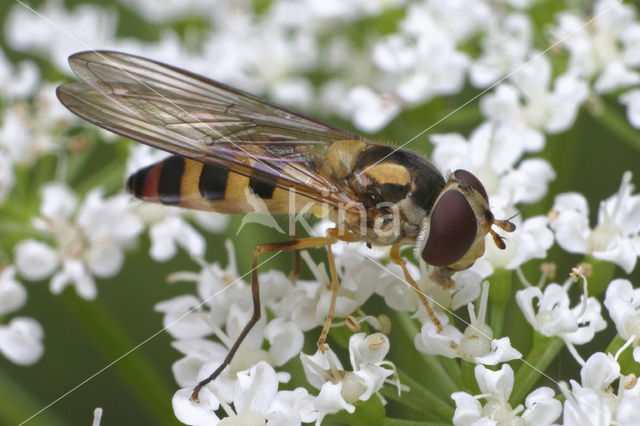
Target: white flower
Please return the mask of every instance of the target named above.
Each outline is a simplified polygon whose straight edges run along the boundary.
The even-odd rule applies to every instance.
[[[186,387],[193,386],[199,382],[199,372],[203,365],[212,359],[224,359],[229,350],[220,343],[205,339],[185,339],[172,342],[172,346],[179,352],[185,356],[172,364],[172,370],[177,383],[181,386]]]
[[[153,259],[160,262],[168,260],[176,255],[177,249],[176,245],[179,245],[186,250],[192,256],[203,257],[205,250],[205,239],[188,223],[178,215],[169,216],[162,222],[152,225],[149,230],[149,234],[151,239],[151,247],[150,254]]]
[[[555,233],[558,244],[568,252],[590,254],[597,258],[615,263],[629,273],[634,269],[637,258],[640,253],[640,196],[633,194],[634,186],[631,182],[632,176],[631,172],[627,171],[623,175],[621,184],[618,192],[600,203],[600,208],[598,214],[598,224],[593,230],[589,226],[589,216],[587,200],[579,193],[567,193],[556,196],[552,212],[551,226]]]
[[[433,30],[430,25],[437,25],[438,29],[446,33],[458,43],[465,41],[489,27],[494,18],[490,5],[486,3],[466,0],[452,0],[445,2],[433,1],[409,4],[405,18],[401,24],[402,29],[407,32],[422,37],[429,37]]]
[[[187,425],[202,426],[212,426],[217,425],[220,421],[219,417],[214,413],[219,408],[220,404],[218,400],[212,392],[208,389],[204,388],[200,391],[199,396],[200,402],[194,402],[189,399],[194,389],[181,389],[175,393],[172,399],[172,404],[174,412],[179,421]]]
[[[554,242],[553,234],[548,227],[548,218],[544,216],[537,216],[526,219],[523,223],[516,217],[511,220],[516,224],[516,230],[504,236],[506,248],[502,250],[496,246],[491,235],[487,235],[485,242],[485,255],[474,264],[471,269],[476,271],[484,276],[488,276],[497,268],[513,270],[519,267],[531,259],[544,259]],[[492,207],[493,212],[496,217],[508,217],[507,211],[496,207],[495,203]]]
[[[450,288],[446,288],[432,279],[433,268],[420,259],[420,265],[419,270],[411,263],[406,264],[411,275],[419,277],[418,282],[421,290],[429,299],[434,310],[439,311],[455,310],[476,300],[481,294],[482,275],[470,269],[455,272],[450,279],[456,284]],[[427,312],[416,296],[411,298],[412,303],[401,309],[414,311],[419,318],[426,320]],[[402,285],[394,284],[392,288],[396,289],[394,296],[401,295],[407,297],[415,294],[415,290],[403,281]],[[387,304],[394,309],[399,309],[390,304],[395,299],[387,300]],[[386,273],[390,275],[392,265],[388,265]],[[402,277],[402,272],[396,272],[394,277]],[[384,295],[389,293],[382,293],[382,288],[377,292]]]
[[[48,277],[61,265],[62,270],[54,274],[50,284],[53,293],[59,293],[69,284],[75,285],[78,292],[83,298],[94,299],[97,293],[93,276],[108,277],[115,275],[120,269],[124,260],[123,250],[133,243],[142,229],[142,224],[130,210],[128,196],[121,194],[105,198],[101,189],[96,189],[88,193],[83,203],[78,208],[76,195],[63,184],[54,182],[44,186],[42,192],[41,217],[33,219],[33,226],[53,240],[55,248],[35,240],[25,240],[16,245],[15,251],[16,257],[15,264],[22,275],[27,279],[39,280]]]
[[[517,168],[509,170],[500,180],[499,187],[496,193],[509,200],[514,204],[521,203],[531,204],[540,200],[548,193],[548,184],[555,179],[556,175],[550,163],[543,159],[539,158],[529,158],[520,162]]]
[[[148,145],[132,143],[128,146],[129,153],[126,162],[124,179],[141,169],[168,158],[171,155],[165,151],[156,149]]]
[[[41,280],[51,275],[55,270],[59,263],[57,252],[48,245],[32,239],[28,239],[20,242],[14,247],[15,257],[15,263],[18,270],[23,277],[29,280]]]
[[[297,388],[292,391],[278,391],[278,375],[268,363],[261,361],[248,370],[238,372],[233,392],[233,399],[234,411],[228,406],[224,406],[228,416],[219,423],[230,426],[276,424],[286,426],[299,424],[316,420],[318,413],[313,407],[314,398],[303,388]],[[216,396],[208,388],[203,388],[200,393],[200,403],[195,403],[190,400],[192,389],[182,389],[175,394],[172,401],[175,414],[182,423],[193,425],[216,425],[220,420],[213,411],[219,409],[220,403]]]
[[[358,333],[351,336],[349,343],[349,353],[353,371],[344,370],[337,356],[331,349],[327,349],[324,353],[318,350],[314,355],[310,356],[301,353],[300,356],[307,379],[311,385],[321,390],[314,405],[316,409],[320,414],[320,420],[327,414],[334,413],[344,409],[350,413],[356,411],[353,403],[359,400],[366,401],[383,386],[387,377],[393,374],[395,369],[391,363],[383,361],[389,350],[389,342],[387,337],[381,333],[377,333],[367,336],[363,333]],[[383,368],[385,364],[390,365],[393,369]]]
[[[231,346],[238,337],[252,315],[253,309],[251,289],[237,274],[233,245],[228,241],[229,265],[225,270],[217,264],[204,264],[200,274],[180,272],[173,275],[172,280],[198,281],[198,297],[191,295],[179,296],[156,305],[156,310],[164,313],[164,325],[177,340],[173,345],[185,356],[174,364],[173,368],[176,379],[181,386],[192,386],[209,375],[221,365]],[[299,324],[278,316],[267,323],[265,312],[261,318],[246,337],[228,369],[209,385],[223,401],[228,402],[232,399],[231,394],[236,381],[236,373],[250,367],[260,360],[264,360],[275,366],[280,366],[299,353],[303,345],[303,334]],[[281,272],[273,278],[285,278],[284,286],[262,285],[264,306],[269,306],[279,300],[291,284]],[[224,344],[201,339],[210,334],[216,335]],[[258,278],[260,283],[264,284],[264,279],[274,274],[261,274]],[[269,343],[269,350],[262,349],[266,339]],[[288,375],[279,373],[280,380],[286,380]]]
[[[107,46],[116,35],[117,23],[117,17],[114,9],[101,8],[94,5],[81,5],[70,11],[66,10],[62,2],[55,0],[49,0],[35,13],[22,5],[16,4],[11,10],[6,20],[5,32],[9,46],[18,51],[28,51],[39,54],[50,59],[57,67],[61,71],[68,74],[71,72],[67,64],[67,59],[70,54],[82,50],[86,50],[88,46]]]
[[[20,365],[31,365],[38,361],[41,357],[44,351],[44,347],[42,341],[44,333],[42,327],[38,322],[31,318],[25,317],[15,317],[10,321],[8,325],[0,325],[0,352],[11,361]]]
[[[263,321],[259,321],[245,340],[231,362],[230,367],[226,369],[206,387],[216,392],[219,399],[229,403],[232,399],[233,391],[238,379],[237,373],[253,366],[260,361],[266,362],[270,365],[281,366],[301,351],[303,343],[303,334],[295,324],[288,322],[281,318],[276,318],[265,326]],[[177,382],[184,386],[193,386],[210,375],[222,364],[228,353],[228,349],[235,340],[247,321],[250,315],[243,315],[236,307],[232,305],[225,333],[214,327],[210,329],[226,344],[226,347],[216,342],[200,339],[187,339],[175,341],[172,345],[186,356],[174,363],[173,370]],[[288,373],[282,372],[277,375],[279,381],[288,381],[290,377]],[[264,336],[270,345],[269,350],[261,349],[265,341]]]
[[[0,271],[0,315],[5,315],[21,308],[26,303],[27,297],[27,291],[15,278],[15,267],[9,266]]]
[[[532,26],[530,18],[526,15],[518,13],[507,14],[504,18],[498,18],[496,23],[487,26],[487,33],[482,39],[482,55],[471,63],[469,71],[471,83],[477,87],[487,87],[499,80],[522,64],[529,55],[532,45]]]
[[[402,0],[372,0],[368,1],[358,0],[347,1],[333,0],[309,0],[307,3],[313,14],[319,17],[327,19],[342,19],[349,20],[364,16],[379,14],[389,8],[393,7],[402,3]]]
[[[343,318],[353,313],[360,307],[377,291],[401,309],[410,310],[415,308],[415,299],[411,296],[402,297],[397,294],[393,297],[389,292],[389,287],[398,286],[406,286],[400,273],[395,274],[384,272],[382,267],[378,268],[372,262],[377,254],[374,250],[363,249],[364,244],[345,244],[337,243],[332,247],[340,284],[335,307],[335,318]],[[281,282],[278,295],[268,296],[275,300],[265,302],[277,314],[294,322],[305,331],[323,324],[329,311],[332,296],[332,292],[329,285],[331,281],[323,263],[317,264],[303,251],[302,256],[314,276],[315,281],[297,280],[295,287],[281,275],[265,275],[271,288],[274,282]]]
[[[182,295],[159,303],[155,305],[155,310],[164,314],[163,319],[164,328],[176,339],[193,339],[207,336],[212,333],[211,327],[205,320],[204,316],[199,309],[202,303],[198,298],[192,295]]]
[[[593,339],[595,333],[604,329],[607,325],[600,312],[601,308],[597,299],[591,297],[571,308],[568,293],[569,288],[573,280],[570,278],[563,286],[553,283],[546,286],[543,293],[538,287],[529,287],[516,293],[516,300],[525,317],[535,330],[548,337],[557,336],[572,344],[584,344]],[[537,306],[537,313],[534,307],[534,299],[538,299]]]
[[[453,424],[457,426],[468,425],[492,425],[501,424],[550,425],[562,414],[562,407],[560,402],[554,398],[554,393],[552,389],[545,387],[538,388],[528,395],[525,402],[525,407],[520,406],[512,408],[508,401],[513,388],[514,376],[512,368],[507,364],[503,364],[500,370],[492,371],[481,365],[475,366],[475,374],[480,390],[480,395],[473,396],[464,392],[456,392],[451,395],[456,404],[456,409],[453,419]],[[486,399],[484,406],[480,403],[479,398]]]
[[[587,84],[568,73],[555,79],[553,90],[549,88],[551,81],[551,64],[545,55],[537,55],[524,65],[518,68],[510,78],[513,83],[500,83],[494,92],[483,97],[480,102],[481,111],[491,122],[496,123],[495,137],[501,146],[511,143],[518,138],[523,139],[520,143],[524,151],[538,151],[543,148],[545,141],[544,131],[548,133],[557,133],[568,129],[574,122],[580,105],[586,100],[588,93]]]
[[[452,358],[458,357],[471,362],[493,365],[522,357],[522,354],[511,346],[509,337],[494,339],[492,330],[485,322],[489,285],[485,282],[478,309],[478,315],[474,311],[473,304],[469,303],[468,307],[470,322],[463,333],[450,324],[447,316],[439,315],[444,330],[440,333],[433,322],[427,320],[423,321],[421,333],[415,336],[414,340],[417,349],[424,353],[441,355]]]
[[[616,326],[617,331],[620,336],[625,339],[630,339],[633,335],[635,337],[632,343],[634,345],[633,356],[636,361],[640,363],[640,289],[634,289],[631,283],[625,279],[615,279],[608,284],[604,303],[610,315]]]
[[[587,99],[588,89],[586,84],[570,74],[566,74],[556,77],[553,91],[548,90],[552,79],[551,64],[547,56],[536,54],[530,61],[515,71],[511,78],[524,100],[520,113],[530,127],[537,129],[543,129],[549,133],[557,133],[568,129],[574,122],[579,106]]]
[[[15,184],[15,175],[13,163],[10,157],[4,150],[0,149],[0,206],[5,202],[13,188]],[[0,138],[0,145],[2,142]]]
[[[59,182],[49,182],[41,189],[41,196],[42,200],[40,208],[40,214],[45,218],[49,220],[59,220],[64,221],[69,220],[77,208],[78,204],[78,200],[76,195],[70,187],[63,183]]]
[[[451,170],[464,169],[474,173],[483,184],[490,198],[490,206],[495,207],[494,196],[500,196],[509,205],[522,202],[529,203],[537,201],[547,193],[549,182],[555,178],[555,173],[547,161],[540,159],[527,159],[516,165],[521,156],[527,148],[518,138],[508,141],[499,135],[501,129],[494,124],[485,122],[472,131],[468,140],[458,134],[431,135],[431,140],[436,145],[432,156],[435,163],[444,170]]]
[[[387,95],[381,95],[374,92],[371,88],[364,86],[357,86],[350,90],[347,96],[347,100],[353,115],[354,124],[360,129],[370,133],[378,131],[391,121],[400,111],[400,107],[397,100]]]
[[[206,249],[206,241],[199,231],[185,219],[188,215],[193,217],[207,229],[213,232],[220,232],[226,228],[229,218],[224,215],[202,211],[200,215],[186,210],[174,209],[151,203],[141,203],[134,210],[138,218],[148,225],[151,242],[150,253],[151,258],[159,262],[164,262],[174,257],[177,253],[178,247],[183,248],[193,259],[203,259]],[[205,219],[203,213],[211,216]]]
[[[0,127],[0,145],[16,165],[32,166],[42,155],[53,152],[60,152],[69,139],[65,132],[70,126],[72,122],[78,119],[66,110],[55,97],[55,85],[51,84],[42,85],[32,103],[21,101],[8,104],[2,111],[2,119]]]
[[[393,92],[403,101],[413,104],[421,103],[439,94],[457,93],[462,89],[468,64],[467,56],[456,49],[456,39],[463,39],[472,34],[476,27],[483,24],[486,9],[481,7],[467,7],[464,1],[452,1],[447,3],[413,4],[407,9],[406,16],[400,23],[400,33],[392,34],[374,44],[372,52],[373,62],[388,75],[380,79],[388,84],[383,85],[389,91],[389,84],[394,86]],[[393,76],[392,80],[388,78],[389,73]]]
[[[0,98],[7,99],[22,99],[31,95],[35,90],[40,78],[40,72],[34,62],[26,60],[19,63],[15,66],[9,62],[1,48],[0,50]]]
[[[619,102],[627,106],[627,116],[628,120],[632,126],[636,128],[640,128],[640,89],[633,89],[619,97]]]
[[[591,18],[584,17],[569,13],[561,13],[557,16],[558,26],[554,31],[555,38],[568,49],[570,55],[568,68],[571,74],[595,80],[593,85],[597,92],[606,93],[621,87],[640,82],[640,74],[632,68],[640,65],[640,57],[637,52],[638,34],[640,30],[640,24],[636,20],[636,11],[632,5],[613,0],[600,0],[595,3]]]
[[[74,259],[64,259],[61,270],[54,274],[50,282],[50,288],[52,293],[59,294],[69,285],[74,285],[77,294],[88,300],[92,300],[96,298],[97,294],[97,290],[93,276],[88,271],[83,263]]]
[[[307,109],[311,107],[313,101],[314,95],[313,87],[307,79],[299,78],[293,78],[279,81],[272,90],[274,99],[281,104],[299,108]]]
[[[98,407],[94,410],[93,415],[94,415],[93,419],[92,426],[100,426],[101,421],[103,413],[103,409],[99,407]]]
[[[625,377],[620,375],[620,367],[613,355],[597,352],[590,356],[581,370],[581,383],[571,379],[571,393],[564,383],[560,388],[567,399],[564,403],[563,424],[570,426],[576,425],[637,424],[637,412],[631,415],[630,408],[639,401],[640,385],[634,375]],[[618,392],[613,389],[612,384],[619,379]]]

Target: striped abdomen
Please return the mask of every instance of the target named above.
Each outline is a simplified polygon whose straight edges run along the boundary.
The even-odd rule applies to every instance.
[[[290,198],[288,191],[277,187],[272,183],[253,177],[248,177],[234,172],[223,166],[203,163],[177,156],[172,156],[142,169],[130,176],[126,185],[128,191],[142,200],[187,208],[214,211],[224,213],[243,213],[256,211],[255,207],[251,206],[248,199],[254,195],[263,200],[270,213],[293,213],[299,208],[294,208],[290,211],[289,204],[299,205],[302,197],[297,196]]]

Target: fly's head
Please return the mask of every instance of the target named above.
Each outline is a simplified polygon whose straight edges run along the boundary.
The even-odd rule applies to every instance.
[[[484,254],[485,246],[484,242],[486,234],[491,232],[495,245],[502,250],[506,247],[502,238],[493,228],[493,224],[508,232],[515,231],[515,225],[508,220],[496,220],[489,207],[486,190],[479,180],[471,173],[465,170],[459,169],[449,175],[447,182],[435,201],[430,213],[423,221],[416,248],[415,255],[431,265],[439,267],[444,267],[454,270],[463,270],[468,268],[480,257]]]

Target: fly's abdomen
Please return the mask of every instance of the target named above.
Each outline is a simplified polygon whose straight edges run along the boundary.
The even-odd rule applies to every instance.
[[[145,201],[180,207],[226,213],[238,213],[255,212],[260,209],[252,202],[257,198],[263,202],[269,213],[293,213],[300,209],[301,197],[297,195],[290,197],[289,191],[278,187],[275,183],[254,177],[250,177],[234,172],[230,168],[214,164],[204,163],[177,156],[172,156],[138,171],[129,177],[126,187],[130,193]]]

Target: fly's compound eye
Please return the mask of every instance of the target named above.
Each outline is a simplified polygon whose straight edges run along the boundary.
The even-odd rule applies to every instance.
[[[454,173],[455,178],[460,182],[464,184],[468,185],[472,187],[488,202],[488,196],[486,191],[482,183],[478,180],[476,176],[471,173],[467,171],[462,169],[457,169]]]
[[[463,194],[455,190],[447,190],[440,198],[434,207],[430,216],[429,233],[421,255],[424,261],[434,266],[446,266],[455,263],[465,255],[475,240],[477,229],[477,222],[474,212],[466,198]]]

